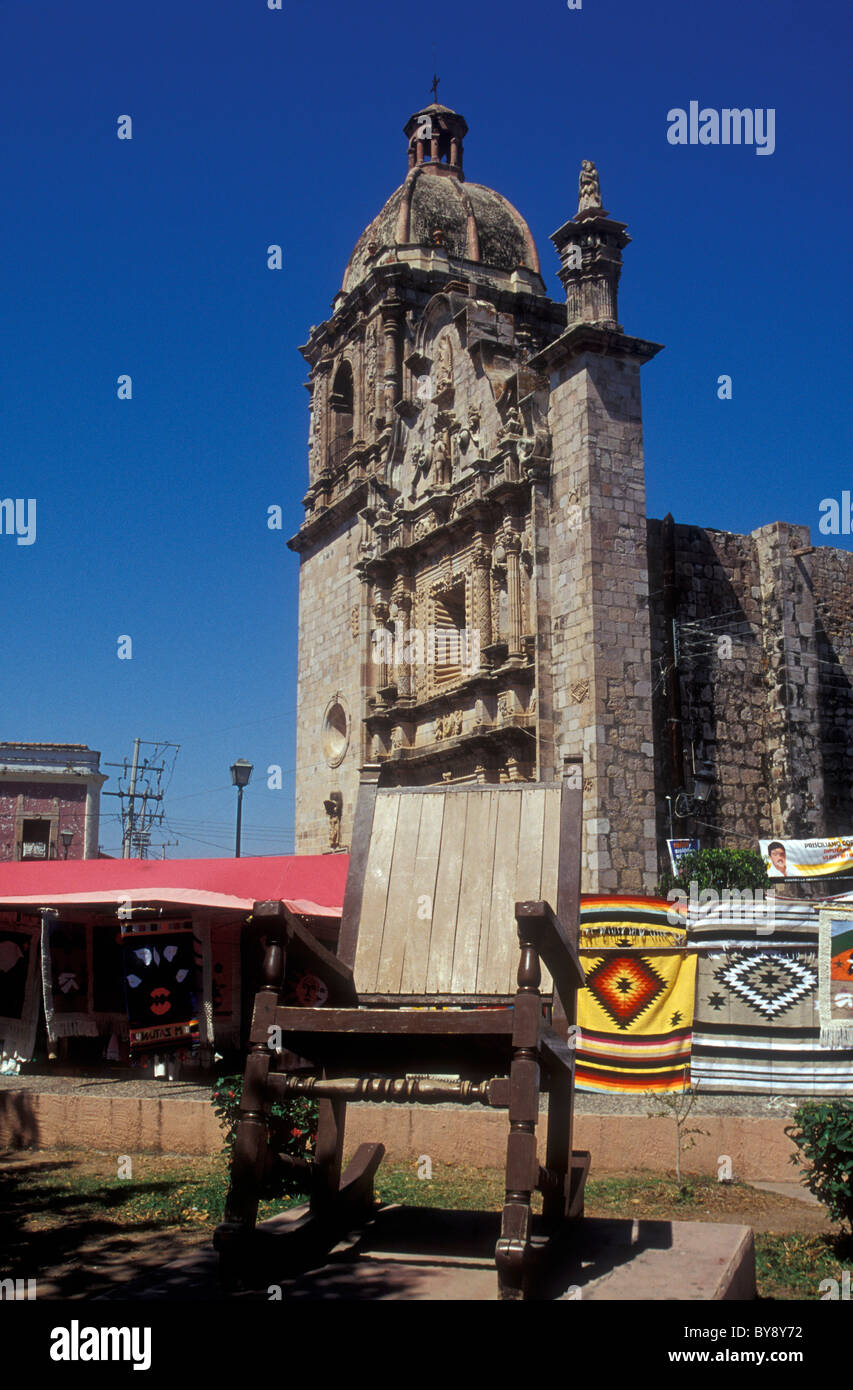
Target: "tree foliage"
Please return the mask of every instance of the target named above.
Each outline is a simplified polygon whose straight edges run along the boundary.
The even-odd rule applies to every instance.
[[[667,869],[662,875],[657,889],[662,898],[673,888],[689,891],[690,883],[696,883],[698,891],[713,889],[719,892],[724,890],[765,889],[770,886],[763,859],[757,851],[728,848],[710,848],[688,852],[679,862],[677,876]]]

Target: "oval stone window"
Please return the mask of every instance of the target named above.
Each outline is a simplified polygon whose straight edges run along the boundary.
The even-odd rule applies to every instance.
[[[345,709],[339,698],[335,698],[327,707],[324,718],[322,731],[323,753],[329,766],[335,767],[340,764],[346,753],[349,741],[349,720]]]

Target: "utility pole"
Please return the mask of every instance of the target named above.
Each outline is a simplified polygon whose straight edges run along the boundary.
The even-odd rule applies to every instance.
[[[134,747],[129,794],[128,814],[125,823],[123,837],[122,858],[127,859],[131,857],[131,846],[134,824],[134,804],[138,766],[140,741],[138,737],[134,741]]]
[[[119,791],[102,794],[121,797],[122,841],[122,859],[128,859],[134,856],[144,859],[149,857],[152,826],[162,823],[164,812],[152,808],[164,800],[164,793],[161,789],[161,778],[166,769],[165,763],[149,762],[147,758],[140,758],[140,748],[149,742],[135,737],[130,770],[126,759],[122,764],[108,763],[104,765],[120,768],[125,779],[129,779],[127,788],[120,785]],[[171,747],[175,750],[170,769],[170,776],[180,746],[162,741],[152,745],[155,750],[154,757]],[[152,785],[152,778],[156,778],[156,785]]]

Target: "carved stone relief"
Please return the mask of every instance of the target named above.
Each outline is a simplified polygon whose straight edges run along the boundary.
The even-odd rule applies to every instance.
[[[441,716],[436,717],[434,737],[436,742],[461,735],[463,718],[461,711],[457,710]]]
[[[438,341],[436,353],[434,376],[434,397],[438,399],[452,391],[454,386],[453,367],[453,351],[449,335],[445,334]]]

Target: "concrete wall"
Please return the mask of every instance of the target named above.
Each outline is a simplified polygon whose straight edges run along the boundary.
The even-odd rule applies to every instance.
[[[121,1153],[213,1154],[221,1150],[222,1136],[211,1106],[203,1100],[95,1097],[4,1089],[0,1090],[0,1149],[67,1147]],[[448,1107],[352,1106],[347,1115],[346,1153],[351,1154],[360,1142],[382,1141],[391,1163],[416,1165],[420,1155],[428,1154],[433,1162],[502,1169],[506,1158],[507,1118],[502,1112]],[[795,1148],[784,1132],[788,1117],[698,1114],[694,1124],[706,1133],[696,1135],[696,1146],[684,1154],[684,1171],[716,1175],[721,1155],[730,1156],[735,1178],[791,1182],[796,1171],[788,1161]],[[623,1114],[578,1114],[575,1121],[574,1148],[591,1150],[594,1176],[610,1172],[666,1172],[674,1169],[674,1126],[670,1120]],[[544,1143],[545,1115],[537,1129],[540,1146]]]
[[[0,1148],[41,1148],[64,1147],[121,1153],[148,1152],[207,1154],[219,1151],[223,1143],[218,1121],[210,1104],[204,1100],[157,1099],[146,1097],[112,1097],[6,1089],[0,1090]]]

